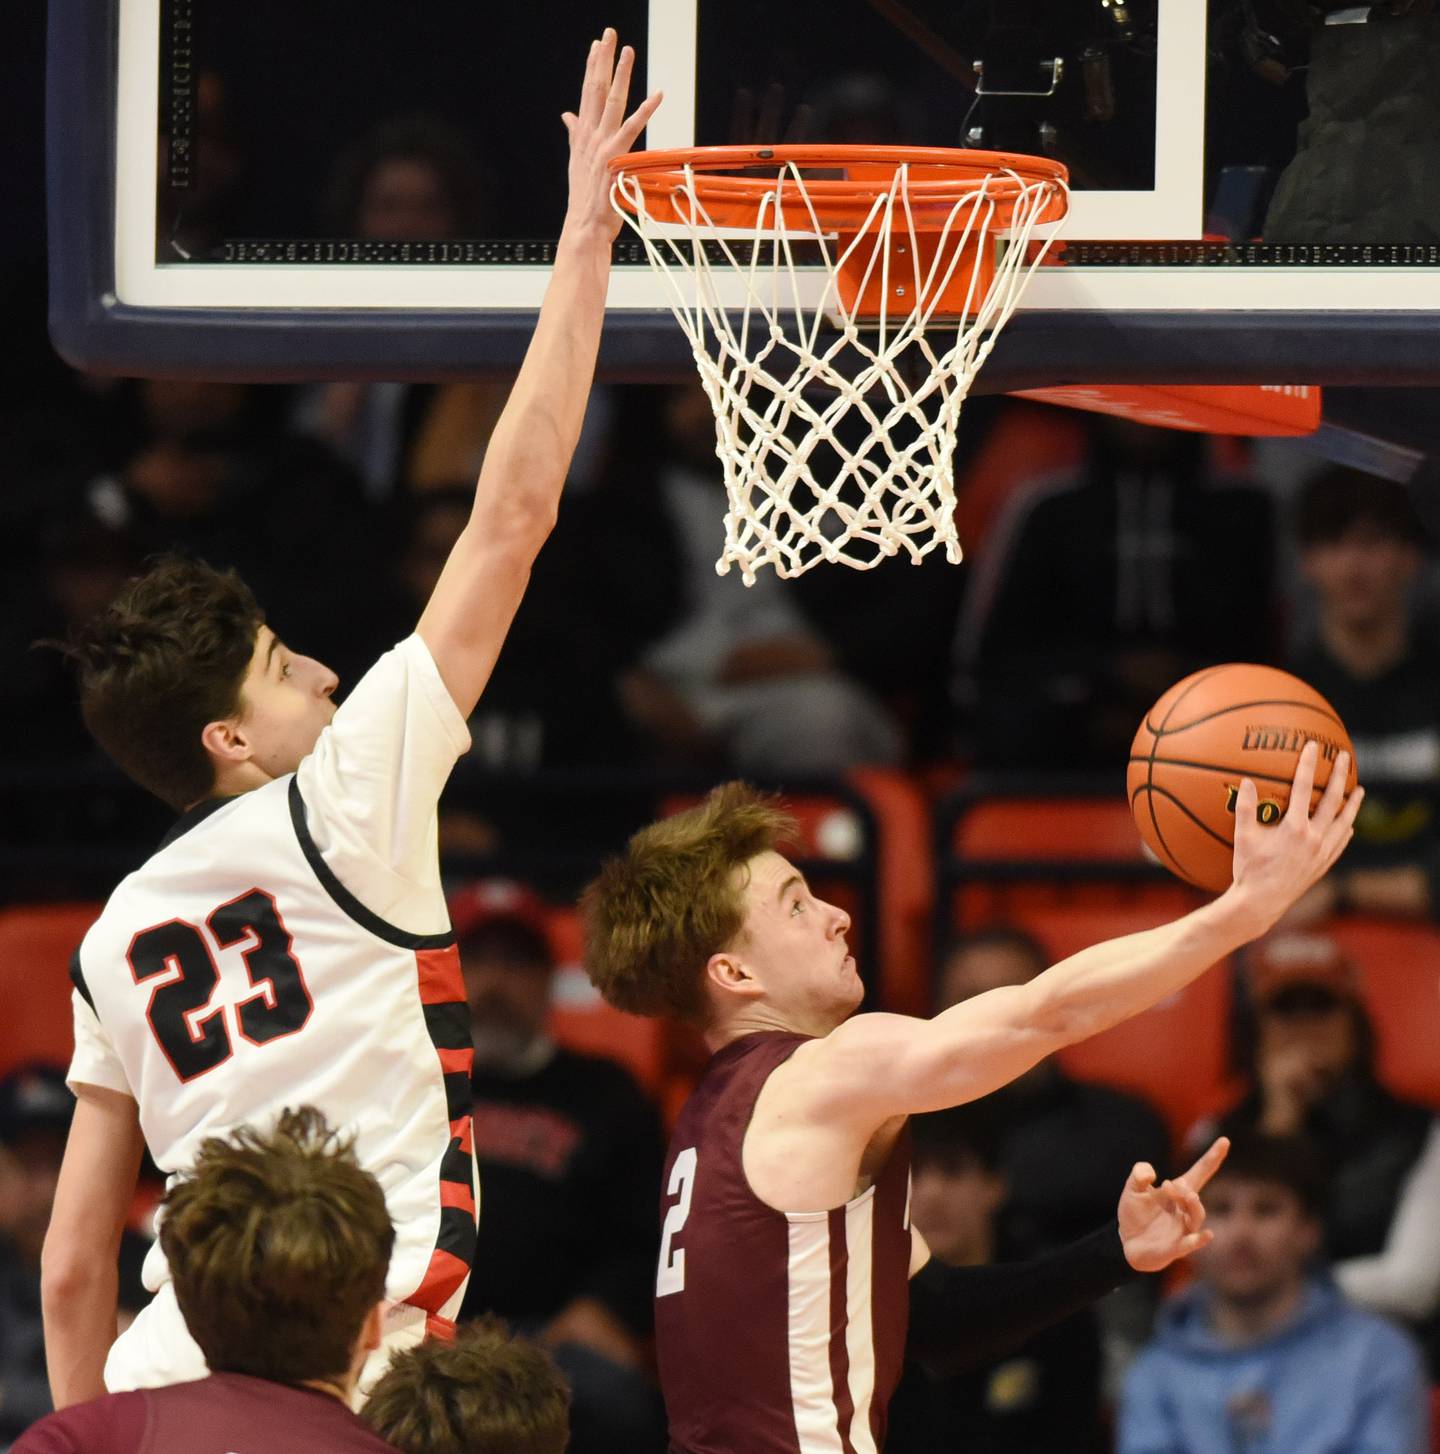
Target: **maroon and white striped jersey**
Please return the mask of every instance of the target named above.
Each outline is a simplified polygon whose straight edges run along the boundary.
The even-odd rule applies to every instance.
[[[883,1446],[886,1407],[900,1374],[906,1337],[911,1240],[908,1222],[909,1136],[904,1132],[874,1185],[840,1208],[785,1214],[763,1204],[750,1188],[741,1165],[743,1140],[756,1100],[770,1074],[809,1037],[768,1031],[742,1037],[718,1051],[680,1117],[671,1141],[662,1185],[664,1224],[657,1277],[656,1330],[660,1371],[673,1449],[688,1454],[876,1454]]]

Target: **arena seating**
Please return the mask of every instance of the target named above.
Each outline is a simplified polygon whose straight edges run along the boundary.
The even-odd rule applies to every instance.
[[[63,1066],[69,1063],[73,1048],[69,960],[100,908],[94,904],[49,904],[0,908],[0,1071],[0,1075],[27,1061],[46,1061]]]
[[[1440,937],[1432,923],[1356,917],[1339,921],[1329,930],[1360,968],[1363,997],[1377,1030],[1379,1077],[1394,1092],[1440,1108],[1440,982]]]

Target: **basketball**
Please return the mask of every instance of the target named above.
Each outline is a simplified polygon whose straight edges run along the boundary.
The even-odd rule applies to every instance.
[[[1229,664],[1205,669],[1180,681],[1162,696],[1144,718],[1132,744],[1127,773],[1127,792],[1140,837],[1165,867],[1197,887],[1220,893],[1231,883],[1235,804],[1242,777],[1252,778],[1259,793],[1258,815],[1262,823],[1278,823],[1286,810],[1298,757],[1306,742],[1315,739],[1320,748],[1311,807],[1313,812],[1339,751],[1350,752],[1347,792],[1356,785],[1353,747],[1343,723],[1327,701],[1303,681],[1281,670],[1253,664]]]

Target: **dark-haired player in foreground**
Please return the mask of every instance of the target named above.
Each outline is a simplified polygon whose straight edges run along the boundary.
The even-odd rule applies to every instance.
[[[618,219],[610,205],[608,161],[631,148],[660,98],[624,115],[634,57],[609,30],[591,46],[578,113],[563,117],[570,135],[569,202],[549,288],[524,363],[488,447],[471,514],[414,632],[367,673],[337,711],[334,674],[277,639],[242,582],[199,565],[169,560],[128,586],[75,643],[83,714],[94,736],[130,775],[184,814],[159,852],[118,886],[76,955],[74,1088],[78,1099],[44,1256],[43,1295],[49,1375],[57,1407],[112,1391],[203,1377],[205,1364],[182,1319],[162,1260],[146,1270],[156,1297],[116,1342],[115,1250],[131,1201],[143,1140],[166,1173],[182,1173],[204,1140],[303,1100],[355,1135],[358,1158],[383,1186],[398,1233],[387,1285],[386,1350],[444,1330],[461,1300],[474,1246],[476,1209],[469,1111],[470,1037],[465,996],[439,875],[435,805],[456,759],[470,743],[465,723],[485,686],[554,518],[590,391]]]
[[[974,1343],[964,1279],[945,1276],[909,1224],[907,1116],[975,1099],[1012,1080],[1053,1051],[1094,1034],[1176,992],[1224,956],[1263,932],[1332,865],[1350,838],[1362,791],[1343,799],[1347,763],[1342,753],[1313,816],[1308,812],[1318,757],[1313,743],[1301,753],[1287,816],[1272,829],[1259,826],[1254,783],[1239,788],[1233,886],[1216,900],[1171,924],[1088,948],[1022,985],[987,992],[927,1021],[889,1014],[854,1015],[863,991],[846,943],[849,916],[812,895],[803,877],[775,849],[789,825],[773,805],[737,783],[717,790],[701,807],[643,829],[585,892],[588,970],[609,1002],[634,1013],[677,1013],[702,1027],[714,1057],[673,1132],[664,1175],[665,1213],[657,1277],[657,1348],[674,1449],[695,1454],[871,1454],[883,1447],[886,1406],[908,1352],[941,1368]],[[1204,1243],[1198,1190],[1225,1155],[1219,1142],[1185,1178],[1155,1188],[1152,1170],[1138,1166],[1121,1202],[1115,1265],[1153,1271]],[[1103,1290],[1103,1252],[1081,1248],[1072,1274],[1017,1269],[1010,1303],[1017,1331],[1033,1325],[1043,1307],[1062,1310],[1078,1286]]]
[[[14,1454],[167,1454],[171,1451],[264,1450],[266,1454],[384,1454],[390,1447],[352,1413],[348,1405],[365,1356],[380,1343],[385,1283],[395,1235],[377,1179],[358,1167],[350,1143],[336,1135],[312,1106],[282,1113],[274,1129],[264,1134],[248,1126],[202,1143],[190,1172],[167,1191],[161,1235],[178,1300],[213,1373],[201,1380],[153,1390],[113,1393],[51,1415],[34,1426],[13,1446]]]

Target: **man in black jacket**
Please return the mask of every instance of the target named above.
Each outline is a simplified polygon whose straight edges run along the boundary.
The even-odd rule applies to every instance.
[[[651,1328],[662,1144],[658,1114],[628,1072],[613,1062],[556,1046],[545,1029],[555,962],[542,905],[521,885],[492,879],[456,894],[450,899],[471,1013],[475,1058],[473,1078],[475,1143],[482,1189],[482,1212],[474,1267],[461,1318],[494,1312],[549,1346],[573,1390],[571,1452],[664,1449],[664,1427],[659,1396],[649,1376],[646,1346]]]

